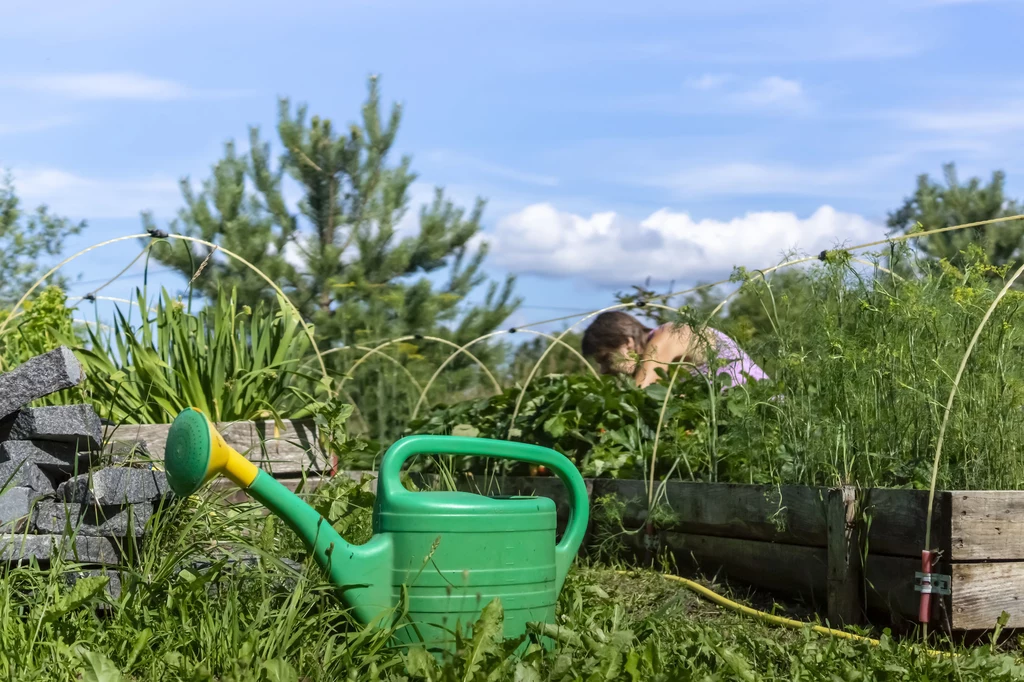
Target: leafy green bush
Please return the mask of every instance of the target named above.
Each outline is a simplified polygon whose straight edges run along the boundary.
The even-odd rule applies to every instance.
[[[60,288],[51,286],[43,290],[36,298],[26,301],[22,310],[7,321],[7,327],[0,336],[0,372],[6,371],[37,355],[53,350],[61,345],[77,346],[80,341],[74,329],[71,311],[66,306],[66,296]],[[0,310],[0,323],[9,318],[9,311]]]
[[[659,383],[640,390],[630,380],[617,377],[595,377],[589,373],[584,375],[549,375],[537,378],[528,388],[514,425],[510,421],[522,387],[514,387],[495,397],[438,407],[408,426],[411,433],[454,434],[503,439],[510,438],[551,448],[570,458],[585,476],[645,477],[667,388]],[[676,382],[673,392],[675,396],[666,407],[656,466],[658,475],[670,474],[681,467],[693,467],[687,457],[705,448],[709,418],[715,414],[716,431],[724,431],[733,418],[748,408],[749,395],[731,392],[723,396],[709,397],[705,382],[689,380]],[[504,474],[521,475],[530,472],[527,465],[502,460],[494,463],[474,458],[459,458],[453,461],[456,468],[478,472],[490,463]]]
[[[899,251],[889,255],[891,268],[904,274],[903,278],[880,271],[871,277],[842,259],[813,268],[805,280],[808,294],[793,296],[764,284],[748,285],[748,290],[762,302],[774,330],[753,340],[748,347],[782,385],[785,399],[775,406],[773,421],[744,420],[731,429],[729,449],[746,449],[774,467],[773,477],[788,482],[828,484],[851,482],[869,485],[928,487],[938,434],[955,375],[971,339],[1008,274],[1008,266],[993,268],[979,249],[965,253],[963,270],[942,262],[935,266],[917,264]],[[1024,370],[1019,360],[1024,346],[1021,324],[1022,293],[1012,290],[1001,302],[981,334],[956,393],[941,462],[939,485],[948,488],[1020,488],[1024,483]]]
[[[25,302],[23,310],[9,319],[7,328],[0,334],[0,372],[6,372],[35,356],[51,351],[62,345],[76,348],[81,342],[81,338],[75,328],[71,310],[66,307],[66,296],[60,288],[53,286],[46,288],[36,297]],[[46,405],[79,403],[85,400],[87,390],[83,385],[59,392],[35,401],[34,405]],[[0,311],[0,324],[11,314],[6,311]]]

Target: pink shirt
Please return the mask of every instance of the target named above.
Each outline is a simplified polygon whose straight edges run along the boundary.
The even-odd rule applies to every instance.
[[[719,330],[708,328],[717,340],[717,347],[710,350],[714,356],[717,369],[716,374],[728,374],[732,380],[732,387],[745,383],[748,377],[754,380],[769,379],[768,375],[742,350],[734,340]],[[707,363],[697,368],[689,368],[692,374],[707,375],[709,368]],[[652,339],[655,329],[648,336],[648,341]]]

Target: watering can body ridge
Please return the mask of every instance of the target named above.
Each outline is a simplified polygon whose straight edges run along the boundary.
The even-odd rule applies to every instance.
[[[589,510],[584,480],[571,461],[553,450],[523,443],[452,436],[407,436],[390,447],[382,461],[378,478],[371,540],[360,546],[346,542],[322,516],[274,478],[238,455],[219,469],[298,533],[360,622],[396,626],[395,637],[402,644],[423,644],[431,648],[449,648],[456,628],[466,631],[490,602],[499,598],[504,612],[504,637],[514,638],[525,633],[529,622],[554,623],[558,595],[586,532]],[[570,518],[561,539],[556,542],[557,509],[550,498],[514,495],[491,497],[464,492],[408,491],[400,481],[401,466],[411,457],[427,454],[482,456],[520,460],[548,467],[560,477],[570,493]],[[168,482],[183,488],[199,487],[174,475],[174,458],[181,457],[182,440],[173,436],[179,420],[197,430],[197,421],[185,411],[177,418],[167,441]],[[210,424],[211,461],[218,459],[218,449],[228,448]],[[405,589],[408,600],[401,615],[396,611]],[[207,470],[202,483],[217,475]]]

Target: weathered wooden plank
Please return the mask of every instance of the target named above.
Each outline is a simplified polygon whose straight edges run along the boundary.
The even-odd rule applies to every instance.
[[[662,529],[686,533],[821,547],[827,544],[826,489],[802,486],[786,486],[672,482],[666,485],[662,504],[673,519]],[[924,522],[927,506],[927,491],[871,489],[858,491],[861,509],[871,522],[867,525],[867,546],[870,554],[919,557],[924,543]],[[468,477],[458,479],[458,489],[486,494],[499,493],[536,494],[553,498],[562,518],[567,514],[568,502],[564,487],[556,477]],[[643,480],[586,479],[591,501],[605,495],[614,495],[625,503],[624,520],[629,527],[641,528],[647,520],[647,485]],[[950,494],[937,492],[934,513],[933,547],[947,551],[949,546]],[[430,486],[437,482],[436,476],[414,474],[414,479]]]
[[[147,449],[154,458],[162,460],[164,456],[169,425],[163,424],[156,425],[146,424],[121,424],[117,425],[104,427],[104,440],[111,439],[125,441],[145,441]]]
[[[1001,562],[994,563],[952,564],[952,625],[954,630],[976,630],[993,628],[1004,610],[1009,614],[1008,628],[1024,628],[1024,562]]]
[[[311,420],[283,420],[284,429],[279,429],[274,421],[257,421],[251,423],[253,446],[248,455],[249,459],[255,464],[277,475],[288,474],[298,474],[304,471],[323,471],[329,468],[329,464],[320,447],[315,423]]]
[[[222,422],[215,425],[215,427],[229,445],[247,457],[255,443],[252,422],[240,421],[238,422]]]
[[[867,547],[870,554],[899,556],[920,559],[920,553],[924,549],[925,529],[927,515],[928,491],[904,489],[866,489],[859,491],[862,512],[868,519]],[[933,511],[932,549],[939,549],[948,555],[949,545],[951,497],[949,492],[937,491]]]
[[[826,489],[806,486],[777,486],[709,483],[671,482],[666,485],[662,503],[674,519],[664,528],[679,532],[820,547],[827,545]],[[924,541],[924,520],[927,515],[927,491],[873,489],[860,491],[862,511],[871,519],[866,529],[869,552],[882,555],[919,557]],[[647,482],[635,480],[598,479],[593,482],[593,499],[611,493],[626,502],[625,518],[631,526],[639,527],[647,521]],[[933,513],[934,524],[933,545],[940,549],[948,549],[949,509],[949,493],[938,492]]]
[[[869,610],[884,613],[896,622],[905,622],[916,623],[917,619],[920,594],[915,591],[915,572],[920,570],[920,560],[907,557],[868,555],[864,570],[865,602]],[[942,619],[941,612],[937,610],[933,622],[938,624]],[[949,566],[941,565],[938,570],[947,570]],[[933,602],[937,604],[938,600],[933,597]],[[948,613],[948,601],[945,607]]]
[[[275,476],[299,474],[304,471],[323,471],[327,464],[319,445],[316,427],[312,420],[283,420],[283,428],[278,430],[274,421],[257,421],[221,422],[214,425],[224,438],[226,443],[241,453],[258,466],[272,472]],[[108,427],[104,437],[119,440],[144,440],[152,457],[163,460],[170,424],[152,424],[138,425],[124,424],[113,427]]]
[[[681,575],[700,573],[710,576],[718,575],[765,590],[805,598],[816,608],[823,608],[827,593],[827,550],[812,547],[710,536],[701,536],[661,531],[658,539],[672,552]],[[868,611],[885,614],[896,622],[911,621],[917,616],[918,595],[914,590],[914,574],[920,563],[905,557],[869,556],[863,570],[864,580],[856,586],[863,593],[863,603]],[[624,537],[625,544],[637,551],[642,551],[643,537],[639,534]]]
[[[280,479],[280,483],[289,490],[297,493],[300,498],[309,498],[321,484],[330,480],[327,476],[314,475],[305,479],[293,477]],[[209,490],[217,492],[227,491],[227,495],[222,499],[226,504],[252,502],[252,498],[231,481],[225,478],[220,478],[210,483]],[[353,471],[338,471],[337,477],[346,477],[356,482],[361,482],[365,476],[369,478],[368,487],[372,492],[376,492],[376,479],[372,476],[373,472]]]
[[[863,621],[863,607],[861,603],[862,587],[862,572],[859,533],[859,521],[856,489],[850,486],[829,490],[827,513],[828,542],[827,553],[827,609],[829,621],[835,625],[860,625]]]
[[[824,548],[826,543],[825,489],[802,486],[778,486],[711,483],[668,482],[661,503],[674,520],[662,526],[668,530],[685,533],[777,542]],[[626,503],[625,518],[632,525],[638,527],[646,523],[648,502],[646,481],[632,480],[598,479],[594,481],[594,499],[611,493]]]
[[[1024,560],[1024,491],[954,491],[950,493],[952,500],[951,547],[950,557],[953,561]]]
[[[720,574],[751,585],[791,595],[798,595],[820,603],[825,593],[827,560],[827,551],[822,548],[672,532],[663,532],[658,534],[661,543],[670,550],[682,572],[698,572],[708,575]],[[629,536],[629,542],[637,549],[642,548],[643,534]]]

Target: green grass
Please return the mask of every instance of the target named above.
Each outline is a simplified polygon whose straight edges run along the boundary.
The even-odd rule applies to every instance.
[[[48,571],[32,565],[0,573],[0,677],[15,680],[444,680],[1007,680],[1024,678],[1018,651],[989,645],[966,649],[955,659],[929,657],[918,644],[883,637],[880,647],[770,626],[708,604],[676,584],[650,574],[621,577],[602,567],[581,567],[572,573],[560,598],[558,648],[549,654],[534,648],[518,660],[507,655],[516,643],[501,642],[499,610],[485,610],[467,654],[445,661],[392,649],[385,633],[370,631],[353,622],[284,524],[262,518],[250,504],[224,508],[204,496],[160,510],[146,542],[122,573],[123,596],[107,598],[102,577],[68,586],[62,576],[77,567],[59,562]],[[534,381],[513,420],[519,391],[433,410],[413,430],[443,432],[465,425],[483,436],[513,437],[565,451],[590,475],[647,476],[660,417],[657,476],[699,480],[925,487],[952,375],[1005,274],[971,259],[965,269],[894,264],[906,278],[866,275],[838,258],[785,285],[749,283],[742,296],[749,313],[713,322],[736,336],[773,376],[773,381],[721,394],[695,380],[640,390],[623,381],[553,374]],[[292,417],[299,395],[287,375],[302,343],[288,320],[215,308],[199,323],[165,300],[164,324],[129,335],[130,322],[121,320],[117,339],[94,338],[113,363],[84,394],[122,417],[147,409],[172,414],[181,392],[239,417],[264,409]],[[983,333],[955,401],[938,485],[961,488],[1020,488],[1024,482],[1024,376],[1019,292],[1009,294]],[[2,339],[5,367],[67,336],[66,316],[53,299],[45,302]],[[316,491],[312,503],[355,542],[368,537],[369,492],[339,484]],[[315,411],[332,442],[345,442],[348,412],[336,404]],[[244,571],[229,568],[223,559],[241,553],[262,555],[266,560]],[[678,319],[699,320],[707,310],[683,310]],[[298,573],[274,557],[302,560]],[[212,562],[208,570],[190,570],[193,561]],[[153,390],[168,398],[167,405],[153,399]],[[249,349],[250,338],[269,340]],[[69,394],[52,400],[81,400]]]
[[[555,650],[547,653],[533,646],[521,660],[507,655],[517,642],[501,642],[499,610],[486,608],[473,638],[459,655],[439,662],[421,652],[401,652],[388,645],[386,632],[368,631],[352,621],[314,565],[304,561],[297,572],[274,557],[303,558],[291,534],[278,523],[269,523],[250,505],[223,507],[206,494],[202,502],[191,499],[160,509],[145,546],[122,576],[123,594],[115,600],[106,595],[103,578],[82,580],[71,589],[60,576],[74,565],[57,564],[48,572],[32,566],[9,569],[0,578],[0,678],[14,680],[188,681],[391,680],[868,680],[1012,680],[1024,674],[1017,652],[989,646],[961,650],[964,656],[950,660],[926,655],[919,645],[882,636],[882,646],[833,639],[802,630],[775,628],[703,601],[679,585],[651,573],[616,574],[608,568],[579,566],[573,570],[560,597]],[[314,504],[342,511],[338,526],[357,541],[367,537],[368,493],[353,484],[313,493]],[[230,570],[223,558],[243,552],[265,557],[252,568]],[[207,570],[178,570],[200,560],[213,562]],[[747,595],[733,594],[732,598],[748,602]],[[932,647],[949,646],[933,639]]]

